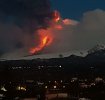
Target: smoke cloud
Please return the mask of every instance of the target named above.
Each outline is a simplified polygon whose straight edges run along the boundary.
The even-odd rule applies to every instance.
[[[84,14],[82,19],[76,28],[74,32],[74,34],[73,32],[75,39],[74,37],[75,48],[82,50],[86,50],[91,48],[98,44],[105,44],[105,27],[104,29],[105,25],[105,19],[104,21],[105,17],[105,11],[100,9],[95,9],[97,10],[89,11],[85,13]]]
[[[38,43],[38,36],[36,31],[41,28],[47,28],[49,25],[48,20],[52,20],[51,19],[52,12],[50,8],[50,4],[49,0],[0,0],[0,55],[3,55],[12,52],[19,51],[20,53],[18,54],[21,54],[24,50],[24,52],[28,52],[28,50],[31,46],[39,44]],[[37,41],[34,41],[35,40]]]
[[[62,30],[58,32],[59,31],[55,31],[56,37],[55,42],[51,47],[52,52],[66,52],[81,51],[85,51],[89,49],[94,47],[95,45],[100,44],[105,44],[105,11],[100,9],[95,9],[97,10],[89,11],[83,14],[83,16],[80,21],[77,21],[69,19],[62,19],[63,23],[63,28]],[[60,34],[57,34],[58,33]]]
[[[4,1],[0,1],[0,52],[1,58],[5,58],[10,57],[10,58],[18,56],[23,56],[28,54],[29,52],[29,48],[36,46],[40,43],[37,42],[39,41],[38,30],[43,30],[49,32],[53,37],[54,38],[52,44],[45,48],[40,52],[41,54],[52,53],[72,52],[78,50],[76,51],[81,51],[89,49],[93,47],[94,45],[99,44],[105,44],[105,11],[100,9],[98,9],[84,13],[83,16],[80,21],[78,21],[70,19],[62,19],[62,18],[55,24],[52,19],[52,12],[50,6],[50,4],[48,0],[2,0]]]

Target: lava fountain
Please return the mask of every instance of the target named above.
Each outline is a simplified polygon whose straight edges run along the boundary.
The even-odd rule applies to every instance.
[[[58,11],[54,11],[52,15],[52,17],[53,17],[51,21],[53,24],[54,25],[50,24],[52,25],[48,25],[51,27],[44,29],[40,29],[38,30],[39,40],[39,44],[36,46],[31,48],[29,52],[32,54],[36,54],[42,50],[46,47],[50,45],[52,44],[50,43],[52,43],[54,39],[53,34],[51,31],[51,29],[55,29],[54,28],[58,29],[58,30],[62,28],[62,26],[60,25],[58,25],[58,23],[60,19],[60,15]]]
[[[39,30],[38,31],[39,38],[39,42],[38,46],[31,48],[30,51],[31,54],[35,54],[42,50],[47,46],[51,44],[53,41],[53,37],[51,33],[49,33],[49,30],[41,29]]]

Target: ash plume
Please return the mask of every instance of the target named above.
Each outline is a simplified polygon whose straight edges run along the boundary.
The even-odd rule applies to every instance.
[[[37,31],[35,35],[35,31],[40,28],[47,28],[49,25],[48,20],[51,20],[51,16],[52,12],[50,7],[50,3],[49,0],[0,0],[0,55],[4,55],[3,54],[19,50],[21,52],[23,52],[25,49],[26,53],[28,49],[29,48],[34,45],[37,45],[38,43],[38,36]],[[36,40],[35,42],[33,38],[33,36]]]

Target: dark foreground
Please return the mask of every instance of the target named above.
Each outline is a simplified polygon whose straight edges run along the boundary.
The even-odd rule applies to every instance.
[[[8,61],[6,60],[0,61],[0,96],[1,100],[25,100],[22,98],[36,98],[35,100],[83,100],[105,100],[105,50],[98,50],[100,51],[95,51],[90,53],[84,57],[77,56],[73,55],[66,57],[60,56],[60,58],[44,59],[23,60],[14,60]],[[59,97],[59,93],[63,93],[60,96],[64,97],[59,99]],[[81,99],[83,98],[89,98],[87,99]]]

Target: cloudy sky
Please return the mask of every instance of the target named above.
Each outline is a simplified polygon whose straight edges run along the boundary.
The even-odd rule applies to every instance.
[[[37,30],[42,29],[50,31],[53,34],[54,40],[52,44],[42,50],[40,54],[41,55],[45,54],[45,55],[49,53],[50,54],[66,52],[81,51],[87,50],[91,48],[97,44],[105,44],[105,5],[104,7],[105,1],[103,0],[49,0],[1,0],[0,3],[0,53],[0,57],[3,58],[11,58],[21,57],[29,54],[28,49],[34,46],[37,46],[39,42],[38,43],[39,38],[37,32]],[[61,26],[63,28],[60,30],[56,29],[55,26],[57,25],[54,25],[48,23],[52,21],[52,13],[55,9],[56,10],[60,13],[61,17],[60,21],[56,24]]]

